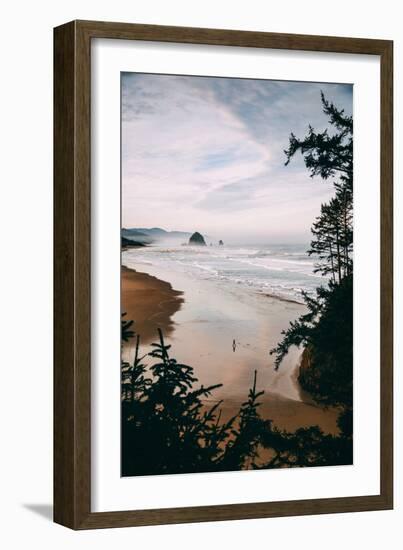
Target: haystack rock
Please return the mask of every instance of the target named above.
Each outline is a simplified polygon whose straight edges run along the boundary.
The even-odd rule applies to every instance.
[[[203,236],[198,232],[194,232],[196,233],[193,233],[189,240],[189,245],[195,245],[202,246],[206,246],[206,243]]]
[[[219,240],[219,245],[221,246],[225,245],[224,244],[222,240]]]

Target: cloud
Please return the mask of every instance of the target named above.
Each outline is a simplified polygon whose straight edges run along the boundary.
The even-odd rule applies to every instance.
[[[312,215],[331,194],[331,184],[311,181],[301,159],[296,159],[288,168],[284,167],[284,151],[291,130],[303,136],[309,123],[322,130],[328,123],[321,110],[320,95],[321,88],[330,99],[350,112],[352,107],[352,86],[218,78],[124,73],[122,78],[122,212],[124,226],[160,225],[167,228],[192,230],[192,225],[197,219],[205,232],[210,233],[221,225],[230,228],[237,217],[237,225],[242,234],[256,235],[256,224],[266,225],[268,233],[267,215],[283,223],[287,212],[297,212],[297,217],[283,229],[285,234],[309,231]]]

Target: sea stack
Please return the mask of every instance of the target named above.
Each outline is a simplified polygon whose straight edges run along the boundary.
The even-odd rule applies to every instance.
[[[219,245],[221,246],[225,245],[224,244],[222,240],[219,240]]]
[[[202,246],[206,246],[206,243],[203,236],[198,232],[194,232],[196,233],[193,233],[189,240],[189,245],[195,245]]]

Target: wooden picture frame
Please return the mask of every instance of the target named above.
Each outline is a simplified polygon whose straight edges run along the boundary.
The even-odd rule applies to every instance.
[[[384,40],[284,34],[85,21],[74,21],[55,28],[54,33],[54,319],[54,521],[73,529],[102,528],[316,514],[391,509],[393,505],[392,363],[393,305],[392,253],[393,103],[393,42]],[[335,498],[145,510],[133,510],[92,513],[90,498],[91,463],[90,444],[91,425],[90,358],[91,352],[90,231],[91,209],[90,180],[90,124],[91,40],[95,38],[104,38],[294,50],[363,54],[380,56],[381,70],[381,363],[381,489],[378,495]]]

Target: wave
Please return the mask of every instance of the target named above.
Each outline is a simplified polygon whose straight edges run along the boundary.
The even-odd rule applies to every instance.
[[[197,247],[173,246],[152,246],[140,249],[132,249],[124,252],[124,258],[135,264],[152,265],[163,271],[175,270],[186,273],[193,277],[215,281],[219,284],[243,286],[257,291],[301,301],[301,296],[304,291],[310,293],[318,286],[318,279],[323,278],[314,272],[314,261],[307,256],[304,246],[277,245],[264,247],[250,246]]]

